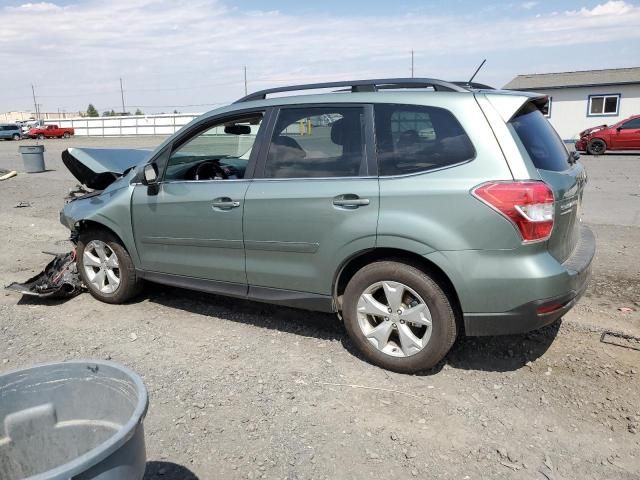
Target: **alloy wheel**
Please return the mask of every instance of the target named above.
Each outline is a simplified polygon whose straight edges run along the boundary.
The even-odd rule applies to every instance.
[[[414,355],[421,351],[428,343],[432,332],[432,320],[431,313],[426,303],[415,290],[401,283],[392,281],[384,281],[375,283],[367,288],[358,299],[357,312],[358,323],[362,332],[369,342],[381,352],[396,357],[406,357]]]
[[[107,243],[99,240],[93,240],[85,246],[82,259],[85,275],[88,281],[100,292],[104,294],[111,294],[115,292],[120,284],[120,270],[117,256]]]

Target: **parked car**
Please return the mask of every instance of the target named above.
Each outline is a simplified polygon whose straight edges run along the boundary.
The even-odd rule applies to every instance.
[[[21,131],[19,126],[15,124],[0,124],[0,139],[9,140],[20,140],[22,137]]]
[[[595,245],[594,236],[578,217],[587,175],[575,152],[571,154],[541,112],[548,98],[535,94],[481,89],[433,79],[384,79],[297,86],[261,91],[199,117],[151,151],[70,148],[63,153],[63,162],[82,183],[95,191],[67,202],[60,217],[77,246],[77,268],[91,295],[107,303],[123,303],[140,293],[143,280],[184,288],[338,314],[357,348],[374,364],[400,372],[413,372],[432,367],[442,360],[458,335],[494,335],[526,332],[554,322],[572,308],[587,286]],[[347,87],[350,92],[266,98],[270,94],[298,90]],[[317,125],[300,134],[299,123]]]
[[[640,150],[640,115],[634,115],[611,126],[603,125],[590,128],[580,132],[579,139],[575,144],[576,150],[595,155],[603,154],[607,150]]]
[[[37,127],[31,128],[26,135],[27,137],[32,138],[44,139],[45,138],[68,138],[76,133],[73,128],[64,127],[60,127],[57,125],[44,125]]]

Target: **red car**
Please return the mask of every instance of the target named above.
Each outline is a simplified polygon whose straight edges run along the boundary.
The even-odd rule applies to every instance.
[[[41,127],[36,127],[29,130],[25,136],[31,138],[37,138],[41,139],[46,138],[68,138],[75,133],[73,128],[62,128],[57,125],[46,125]]]
[[[611,126],[603,125],[590,128],[580,132],[580,138],[575,144],[576,151],[584,151],[589,154],[598,155],[602,154],[607,150],[640,150],[640,115],[634,115]]]

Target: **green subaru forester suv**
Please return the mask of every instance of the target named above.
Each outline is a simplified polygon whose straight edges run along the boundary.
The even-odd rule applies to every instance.
[[[354,344],[370,362],[391,370],[410,373],[432,367],[444,358],[458,335],[490,335],[526,332],[550,324],[569,310],[585,290],[596,245],[592,232],[581,223],[579,211],[587,175],[576,154],[570,153],[543,115],[549,99],[538,94],[494,90],[484,85],[424,79],[382,79],[293,86],[260,91],[199,117],[152,150],[69,149],[62,154],[65,165],[92,192],[68,202],[60,215],[77,245],[77,264],[82,280],[93,296],[108,303],[123,303],[140,292],[143,280],[201,291],[339,314]],[[330,93],[285,96],[287,92],[315,89],[339,89]]]

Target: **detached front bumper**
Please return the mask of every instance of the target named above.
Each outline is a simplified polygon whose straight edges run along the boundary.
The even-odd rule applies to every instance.
[[[575,150],[578,151],[586,151],[587,144],[587,140],[584,138],[580,138],[582,139],[577,140],[575,144]]]
[[[507,312],[493,313],[464,313],[465,333],[469,336],[480,336],[514,334],[525,333],[549,325],[564,315],[576,304],[587,288],[591,273],[591,265],[595,252],[596,244],[593,232],[586,225],[581,225],[580,240],[572,254],[562,265],[567,274],[567,288],[565,292],[553,297],[531,301]]]

